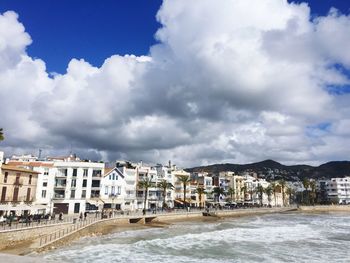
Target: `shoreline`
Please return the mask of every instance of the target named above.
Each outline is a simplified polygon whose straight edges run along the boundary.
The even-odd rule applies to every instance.
[[[215,216],[203,216],[201,212],[192,214],[174,215],[170,214],[158,215],[156,219],[149,223],[144,224],[138,223],[134,224],[112,220],[104,222],[100,222],[82,229],[47,246],[37,249],[34,248],[30,253],[23,253],[23,247],[25,246],[29,247],[33,240],[26,240],[15,245],[0,250],[0,253],[14,255],[26,255],[22,258],[32,255],[37,255],[33,258],[43,259],[40,256],[51,250],[67,246],[71,243],[84,237],[93,237],[134,230],[150,228],[159,228],[166,227],[173,224],[190,221],[193,222],[214,222],[222,219],[229,218],[243,217],[277,213],[276,214],[293,212],[294,213],[305,213],[350,212],[350,206],[315,206],[311,207],[301,206],[298,208],[294,207],[265,209],[265,208],[240,209],[238,210],[219,210],[215,211]],[[1,254],[0,255],[0,259],[2,260]]]

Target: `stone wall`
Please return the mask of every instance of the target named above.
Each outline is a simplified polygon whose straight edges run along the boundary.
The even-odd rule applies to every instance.
[[[300,211],[307,212],[350,212],[350,205],[320,205],[318,206],[300,206],[299,209]]]
[[[0,250],[2,250],[8,247],[11,247],[20,242],[34,240],[40,237],[40,236],[48,234],[61,229],[65,228],[72,223],[64,223],[62,224],[36,227],[34,228],[23,229],[13,230],[2,232],[0,232]]]

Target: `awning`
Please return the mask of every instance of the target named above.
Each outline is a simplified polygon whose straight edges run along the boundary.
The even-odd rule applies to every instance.
[[[13,207],[7,204],[5,205],[0,205],[0,211],[4,211],[11,210],[11,207]]]
[[[38,210],[50,208],[46,205],[42,205],[38,204],[39,205],[34,205],[30,208],[33,209],[37,209]]]
[[[20,205],[12,206],[11,206],[10,210],[18,211],[31,210],[31,206],[24,204],[18,204]]]

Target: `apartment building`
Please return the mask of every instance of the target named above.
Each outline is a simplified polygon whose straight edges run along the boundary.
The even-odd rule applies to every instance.
[[[42,160],[38,160],[22,161],[16,158],[8,160],[9,165],[25,168],[32,170],[38,173],[38,178],[36,192],[37,201],[34,203],[46,206],[46,212],[70,214],[83,212],[89,210],[93,210],[97,209],[103,205],[100,196],[101,180],[104,173],[104,163],[88,161],[83,161],[73,155],[67,157],[49,158]]]
[[[342,204],[350,204],[350,177],[346,177],[342,178],[331,178],[333,179],[327,181],[326,186],[326,190],[328,195],[328,199],[332,202]]]

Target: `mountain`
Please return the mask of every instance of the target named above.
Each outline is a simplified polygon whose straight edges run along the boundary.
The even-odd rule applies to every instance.
[[[232,171],[238,174],[246,172],[255,173],[260,177],[265,178],[268,180],[277,180],[282,179],[294,181],[302,180],[305,177],[317,179],[328,179],[338,177],[350,176],[350,161],[335,161],[326,163],[316,167],[308,165],[295,165],[287,166],[273,160],[266,160],[261,162],[246,164],[232,164],[228,163],[222,164],[216,164],[185,169],[187,172],[206,172],[214,174],[224,171]]]

